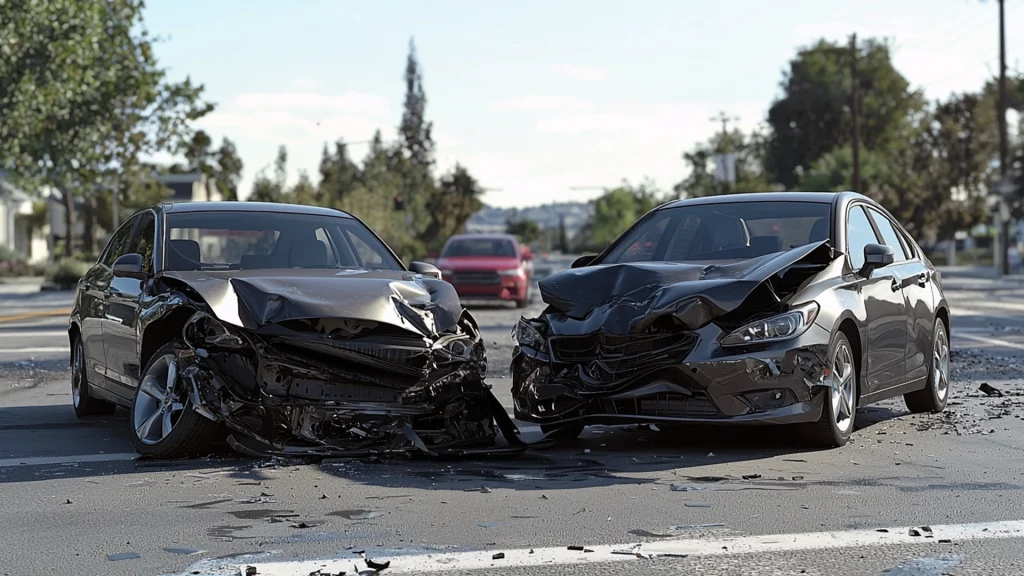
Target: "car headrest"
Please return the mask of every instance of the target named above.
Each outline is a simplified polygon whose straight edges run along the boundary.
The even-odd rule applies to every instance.
[[[757,254],[767,254],[779,251],[781,250],[781,238],[773,235],[763,235],[761,236],[752,236],[750,239],[750,247],[756,250]]]
[[[327,265],[327,250],[324,243],[314,238],[296,241],[292,246],[289,253],[289,267],[322,267]]]
[[[828,218],[822,217],[815,222],[811,229],[808,240],[809,243],[818,242],[829,239],[829,225]]]
[[[169,241],[167,252],[167,259],[166,268],[169,270],[179,271],[198,270],[201,265],[201,257],[200,246],[197,241],[186,239],[174,239]]]

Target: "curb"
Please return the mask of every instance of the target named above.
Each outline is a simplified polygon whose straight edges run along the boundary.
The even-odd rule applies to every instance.
[[[73,309],[69,308],[62,308],[60,309],[54,309],[36,312],[4,316],[0,316],[0,323],[7,323],[31,319],[69,315]]]

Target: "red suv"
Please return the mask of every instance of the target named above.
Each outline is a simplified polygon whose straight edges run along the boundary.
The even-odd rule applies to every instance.
[[[441,270],[443,279],[452,284],[463,299],[495,299],[515,302],[518,308],[524,308],[528,302],[530,252],[521,245],[514,236],[506,234],[464,234],[451,237],[442,250],[435,265]]]

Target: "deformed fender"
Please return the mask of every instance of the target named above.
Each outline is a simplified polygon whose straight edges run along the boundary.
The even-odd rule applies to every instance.
[[[697,330],[711,322],[732,315],[748,317],[784,302],[804,284],[831,264],[838,256],[825,240],[781,252],[726,265],[703,265],[680,263],[652,262],[600,265],[569,270],[547,277],[539,283],[542,298],[556,314],[549,314],[548,319],[555,334],[586,334],[600,331],[609,334],[624,335],[643,331],[660,318],[670,315],[690,330]]]

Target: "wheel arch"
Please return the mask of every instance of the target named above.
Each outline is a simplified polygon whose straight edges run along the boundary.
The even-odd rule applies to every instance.
[[[69,325],[68,329],[69,355],[69,363],[73,362],[74,356],[74,347],[77,339],[81,338],[82,331],[77,321],[73,320]]]

